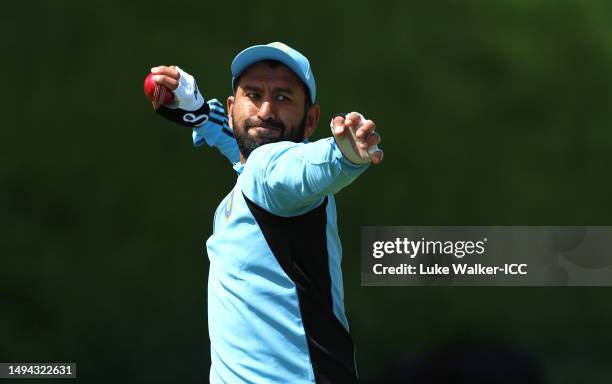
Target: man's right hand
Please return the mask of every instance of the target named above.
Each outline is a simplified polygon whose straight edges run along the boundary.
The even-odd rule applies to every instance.
[[[180,74],[176,66],[157,66],[150,69],[154,75],[152,79],[157,84],[168,88],[173,91],[177,89],[179,85]],[[153,100],[152,104],[155,110],[161,105]]]
[[[180,125],[192,128],[198,127],[204,125],[209,119],[210,108],[204,97],[200,92],[194,77],[177,66],[158,66],[151,68],[152,78],[157,85],[166,87],[172,91],[174,95],[172,102],[166,105],[161,105],[156,102],[152,102],[155,111],[167,119]]]

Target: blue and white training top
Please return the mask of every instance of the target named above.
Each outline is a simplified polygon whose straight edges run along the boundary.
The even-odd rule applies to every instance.
[[[196,147],[206,143],[217,148],[233,162],[238,175],[236,184],[217,208],[214,220],[214,233],[206,242],[210,266],[208,284],[208,321],[211,344],[210,383],[291,383],[358,383],[354,355],[354,347],[344,310],[341,265],[341,246],[337,227],[334,194],[357,178],[368,166],[354,164],[345,159],[331,137],[311,143],[280,142],[264,145],[253,151],[244,165],[238,162],[239,154],[221,105],[218,101],[212,100],[207,103],[215,115],[204,125],[194,129],[193,140]]]

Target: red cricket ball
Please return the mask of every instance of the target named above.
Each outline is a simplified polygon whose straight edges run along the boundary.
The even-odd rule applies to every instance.
[[[149,73],[146,77],[144,81],[144,91],[145,95],[149,100],[154,101],[162,105],[170,103],[173,99],[174,95],[170,89],[162,85],[157,85],[153,80],[154,73]]]

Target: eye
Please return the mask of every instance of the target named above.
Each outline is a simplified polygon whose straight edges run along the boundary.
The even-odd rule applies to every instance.
[[[276,96],[276,100],[280,102],[286,102],[290,101],[290,98],[288,96],[281,94],[280,94]]]
[[[245,94],[247,95],[246,96],[252,100],[254,100],[254,101],[259,99],[259,94],[253,92],[249,92]]]

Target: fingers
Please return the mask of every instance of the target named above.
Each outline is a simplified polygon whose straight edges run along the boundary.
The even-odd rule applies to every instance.
[[[364,120],[360,114],[356,112],[352,112],[347,115],[344,123],[346,127],[356,128],[359,127],[356,132],[356,136],[360,139],[364,139],[370,135],[376,128],[374,123],[370,120]]]
[[[154,82],[158,85],[161,85],[166,87],[172,90],[178,89],[179,81],[169,76],[165,75],[154,75],[152,78]]]
[[[379,144],[381,140],[380,135],[375,132],[368,136],[366,140],[360,141],[359,145],[361,149],[367,150],[371,147],[372,147]]]
[[[164,75],[176,80],[180,80],[180,74],[178,71],[176,66],[157,66],[150,69],[151,73],[153,73],[157,75]]]
[[[345,120],[342,116],[338,116],[332,120],[331,126],[332,132],[333,135],[340,138],[340,137],[344,136],[346,132],[345,129]]]
[[[365,140],[361,141],[359,145],[362,150],[367,150],[368,154],[373,164],[379,164],[383,159],[383,151],[377,146],[381,141],[380,135],[376,132],[372,132]]]
[[[361,126],[357,130],[355,135],[359,141],[359,146],[361,150],[367,151],[370,158],[373,164],[378,164],[382,162],[384,155],[383,151],[377,146],[381,141],[380,135],[375,131],[376,127],[375,123],[371,120],[365,120]]]
[[[365,120],[361,126],[357,129],[356,133],[356,137],[359,139],[364,140],[370,136],[375,131],[376,127],[376,126],[372,120]]]
[[[356,112],[352,112],[348,114],[347,114],[345,122],[344,121],[345,126],[350,127],[356,127],[360,124],[362,119],[360,114]]]
[[[176,66],[157,66],[152,68],[151,67],[151,73],[154,73],[153,80],[157,85],[162,85],[174,91],[179,85],[180,74]]]
[[[370,155],[370,158],[373,164],[378,164],[382,162],[384,153],[381,149],[380,149],[377,148],[372,151],[368,151]]]

